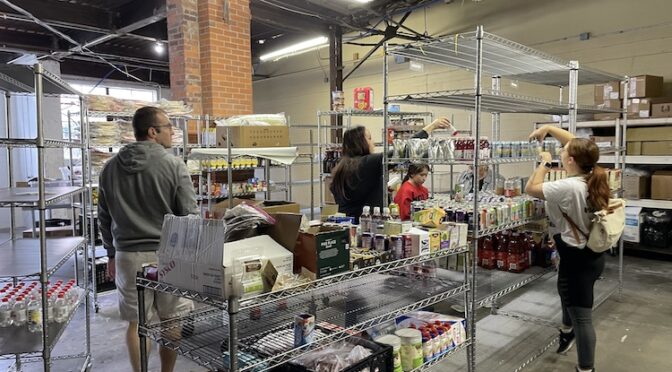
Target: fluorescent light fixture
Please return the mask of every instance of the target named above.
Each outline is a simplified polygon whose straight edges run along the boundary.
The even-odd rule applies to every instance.
[[[156,42],[154,46],[154,51],[158,54],[163,54],[165,49],[164,44],[160,42]]]
[[[368,3],[374,1],[372,0],[355,0],[355,2],[360,3]]]
[[[328,41],[327,37],[322,36],[304,41],[260,56],[261,61],[277,60],[286,57],[299,54],[313,50],[318,49],[322,47],[327,46]]]

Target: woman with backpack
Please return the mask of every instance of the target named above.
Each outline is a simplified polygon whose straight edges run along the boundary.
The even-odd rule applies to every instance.
[[[577,372],[594,371],[596,336],[592,319],[592,311],[594,295],[594,283],[600,277],[605,265],[605,259],[602,253],[598,253],[587,247],[587,235],[591,230],[591,213],[608,208],[610,193],[606,171],[597,165],[599,158],[599,149],[593,141],[575,137],[569,132],[557,127],[546,125],[530,133],[530,139],[542,141],[548,134],[562,142],[561,162],[568,175],[566,179],[549,182],[544,182],[546,174],[551,167],[552,156],[546,152],[540,153],[541,163],[529,178],[525,191],[529,195],[546,200],[546,209],[550,222],[549,232],[555,241],[560,258],[558,273],[558,290],[562,303],[563,326],[560,330],[558,353],[565,354],[576,341],[578,358]]]

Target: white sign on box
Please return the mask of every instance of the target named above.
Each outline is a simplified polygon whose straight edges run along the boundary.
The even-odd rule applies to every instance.
[[[640,241],[640,228],[642,221],[641,213],[642,207],[631,207],[626,206],[625,211],[625,226],[623,234],[623,240],[628,242],[639,243]]]

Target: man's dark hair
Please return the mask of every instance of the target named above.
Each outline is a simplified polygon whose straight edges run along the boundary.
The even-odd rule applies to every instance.
[[[158,124],[160,114],[165,114],[165,112],[158,108],[147,106],[137,109],[133,117],[132,124],[136,140],[143,140],[147,139],[148,133],[149,128]]]

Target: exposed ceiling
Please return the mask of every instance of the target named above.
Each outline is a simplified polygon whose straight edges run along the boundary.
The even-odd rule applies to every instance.
[[[48,56],[60,60],[62,73],[83,76],[129,80],[124,71],[142,80],[169,85],[169,75],[167,50],[162,53],[155,52],[157,41],[167,45],[166,5],[165,0],[0,0],[0,63],[6,63],[28,53],[43,58]],[[249,0],[252,13],[251,35],[252,55],[254,60],[264,53],[313,35],[325,35],[329,25],[340,25],[344,32],[360,31],[363,35],[382,34],[389,20],[400,18],[403,13],[432,3],[438,0],[406,0],[398,1],[376,0],[363,4],[354,0]],[[398,31],[412,37],[417,34],[402,26]],[[374,26],[378,26],[379,31],[372,31]]]

